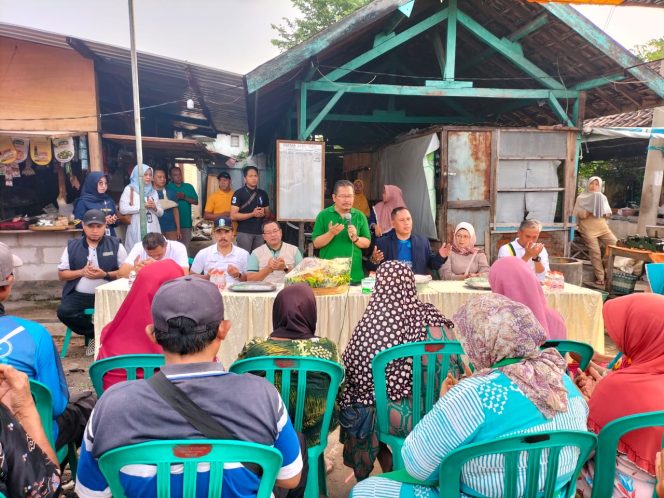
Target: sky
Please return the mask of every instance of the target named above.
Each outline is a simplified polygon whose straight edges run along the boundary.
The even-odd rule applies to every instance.
[[[288,0],[135,0],[136,45],[139,51],[155,54],[243,74],[276,56],[280,52],[269,42],[275,35],[269,24],[280,23],[283,17],[296,17],[299,13]],[[29,27],[123,47],[129,47],[128,9],[126,0],[0,0],[0,22]],[[583,6],[579,9],[595,23],[627,48],[631,48],[650,39],[664,36],[664,8],[591,6]]]

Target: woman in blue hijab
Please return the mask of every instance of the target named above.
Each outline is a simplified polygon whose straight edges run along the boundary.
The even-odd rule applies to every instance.
[[[107,235],[116,236],[114,227],[117,225],[116,207],[112,198],[106,193],[108,188],[108,177],[102,172],[94,171],[89,173],[86,177],[82,188],[80,197],[74,201],[74,213],[75,219],[79,221],[78,225],[87,211],[91,209],[97,209],[102,211],[106,215],[107,229]]]
[[[125,246],[131,250],[135,244],[141,241],[140,226],[140,212],[139,187],[138,166],[134,166],[130,178],[130,184],[126,186],[120,199],[119,209],[122,214],[131,215],[131,223],[127,228],[125,240]],[[158,195],[152,184],[153,169],[145,164],[143,166],[143,176],[145,201],[147,224],[147,233],[161,233],[158,217],[162,216],[164,211],[159,201]]]

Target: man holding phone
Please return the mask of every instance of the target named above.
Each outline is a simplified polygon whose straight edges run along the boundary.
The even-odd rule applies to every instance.
[[[270,215],[269,200],[267,192],[258,188],[259,177],[258,170],[255,166],[244,166],[243,171],[245,186],[240,189],[236,190],[231,201],[231,219],[237,223],[236,245],[250,253],[255,249],[263,244],[262,227],[264,219]]]

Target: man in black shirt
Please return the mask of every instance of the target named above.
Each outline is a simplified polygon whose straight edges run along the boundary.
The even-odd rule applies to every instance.
[[[231,203],[231,220],[238,222],[236,241],[236,245],[250,253],[265,242],[262,236],[262,225],[265,217],[269,217],[270,211],[268,194],[257,187],[259,179],[258,170],[255,166],[245,166],[243,171],[245,186],[235,191]]]

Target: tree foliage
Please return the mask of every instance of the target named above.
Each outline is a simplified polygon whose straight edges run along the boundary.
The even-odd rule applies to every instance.
[[[659,38],[651,39],[644,44],[635,46],[633,50],[638,57],[647,62],[653,61],[664,58],[664,36]]]
[[[304,41],[333,24],[352,12],[367,4],[370,0],[291,0],[292,4],[302,13],[302,17],[292,19],[282,18],[284,22],[278,25],[270,24],[277,33],[277,37],[271,40],[271,43],[282,51],[286,50]]]

